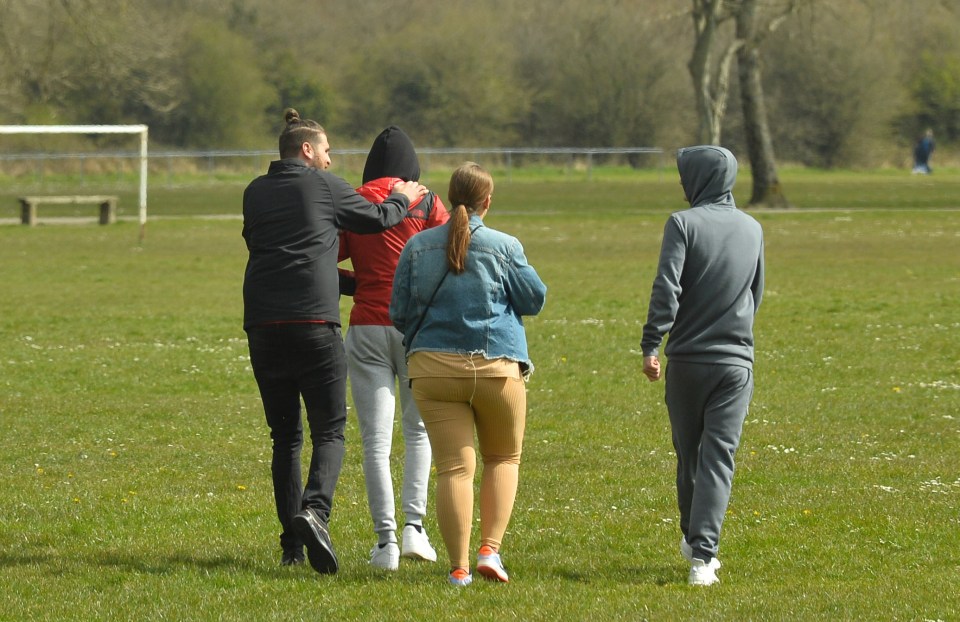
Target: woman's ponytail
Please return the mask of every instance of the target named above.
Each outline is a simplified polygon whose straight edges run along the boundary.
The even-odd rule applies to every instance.
[[[463,273],[466,267],[466,259],[471,237],[469,226],[469,217],[482,209],[488,197],[492,195],[494,187],[492,176],[476,163],[466,162],[454,171],[451,177],[448,192],[448,202],[453,208],[449,224],[449,234],[447,246],[447,260],[450,271],[457,275]]]

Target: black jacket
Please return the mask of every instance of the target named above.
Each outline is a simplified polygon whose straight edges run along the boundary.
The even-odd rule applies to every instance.
[[[362,233],[375,233],[400,223],[410,206],[406,195],[393,193],[381,204],[372,204],[358,194],[347,182],[332,174],[309,166],[300,159],[291,158],[271,162],[268,173],[252,181],[243,193],[243,234],[249,253],[243,287],[245,329],[265,323],[300,321],[322,321],[340,324],[337,262],[339,246],[339,228]]]

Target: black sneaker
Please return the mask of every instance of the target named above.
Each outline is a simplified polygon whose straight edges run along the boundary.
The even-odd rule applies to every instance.
[[[294,528],[306,547],[308,560],[315,571],[322,574],[332,574],[338,571],[338,561],[326,525],[312,508],[306,508],[294,517]]]
[[[302,548],[292,549],[282,551],[281,566],[291,566],[302,565],[305,560],[304,554]]]

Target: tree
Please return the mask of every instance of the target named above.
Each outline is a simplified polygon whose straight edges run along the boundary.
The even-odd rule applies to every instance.
[[[938,136],[951,141],[960,139],[960,59],[956,56],[925,52],[921,55],[920,68],[910,85],[910,91],[913,102],[913,111],[912,118],[914,122],[913,133],[918,136],[925,128],[936,128]]]
[[[824,3],[802,5],[763,45],[764,68],[764,90],[769,106],[771,132],[780,159],[808,166],[828,168],[901,164],[908,151],[894,142],[893,117],[904,110],[907,80],[902,78],[899,67],[900,54],[910,51],[898,40],[891,40],[892,33],[902,38],[904,25],[895,11],[900,6],[906,7],[912,3],[891,2],[890,11],[873,13],[870,5],[859,2],[831,5]]]
[[[785,206],[787,202],[780,184],[774,159],[773,144],[768,123],[761,73],[760,44],[766,35],[774,30],[793,9],[796,0],[785,0],[785,5],[771,17],[761,20],[758,9],[758,0],[692,0],[695,38],[694,47],[688,67],[694,84],[699,121],[698,134],[701,143],[720,144],[721,130],[730,88],[730,69],[733,58],[737,59],[738,73],[745,140],[753,174],[753,191],[749,204]],[[732,19],[735,23],[735,36],[722,39],[720,29],[722,23]],[[722,50],[719,61],[714,61],[718,49]]]
[[[181,105],[184,97],[181,77],[178,72],[179,46],[183,40],[183,30],[170,12],[170,7],[150,3],[135,10],[120,0],[86,0],[81,3],[62,2],[72,21],[72,35],[83,42],[71,65],[71,86],[64,95],[74,123],[145,123],[158,129],[157,136],[161,135],[166,115]],[[156,23],[165,23],[165,28],[157,28]]]
[[[601,0],[585,4],[523,0],[524,6],[530,7],[537,20],[515,20],[506,36],[515,41],[519,78],[531,93],[530,115],[523,127],[524,144],[540,146],[600,146],[604,147],[653,146],[680,127],[690,127],[689,119],[677,105],[689,90],[682,71],[682,63],[669,45],[678,38],[680,27],[686,27],[685,12],[678,12],[663,1],[659,10],[648,0],[645,12],[639,12],[633,3],[616,0]]]
[[[433,27],[424,28],[422,23],[409,23],[391,32],[392,36],[366,42],[342,71],[340,117],[344,119],[344,131],[349,137],[366,142],[388,124],[397,124],[410,134],[416,144],[443,146],[498,146],[514,144],[518,124],[526,115],[528,100],[525,90],[513,74],[512,52],[504,46],[493,46],[476,32],[495,31],[499,18],[492,8],[478,9],[466,19],[457,3],[433,6]]]
[[[183,47],[183,74],[185,99],[176,116],[180,144],[204,148],[233,147],[252,147],[262,144],[264,138],[269,135],[266,113],[277,95],[269,86],[258,63],[258,56],[248,40],[230,30],[221,22],[198,20],[188,32]]]
[[[0,99],[4,114],[10,121],[19,123],[56,122],[63,107],[63,95],[68,92],[75,77],[70,67],[82,42],[72,35],[72,21],[70,15],[64,11],[60,0],[24,0],[20,2],[0,2],[0,82],[3,86]]]
[[[738,69],[742,110],[744,119],[744,132],[749,160],[751,164],[753,182],[750,206],[789,207],[780,183],[774,158],[774,151],[768,121],[761,75],[760,44],[768,32],[773,32],[795,8],[795,0],[788,0],[778,13],[762,22],[757,9],[758,0],[741,0],[736,10],[736,38],[741,42],[737,49]]]
[[[688,67],[693,82],[698,120],[698,141],[702,144],[720,145],[722,123],[726,110],[729,91],[729,77],[731,65],[737,51],[743,42],[737,38],[724,42],[721,38],[720,28],[722,23],[732,18],[733,14],[728,9],[731,0],[692,0],[692,15],[694,26],[694,48]],[[722,49],[719,62],[715,61],[718,49]]]

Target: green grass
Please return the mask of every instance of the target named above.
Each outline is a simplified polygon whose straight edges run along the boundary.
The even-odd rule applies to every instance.
[[[497,184],[497,202],[505,192],[513,208],[535,205],[539,209],[581,209],[593,213],[598,211],[675,210],[683,197],[674,166],[665,164],[663,168],[635,170],[625,167],[594,167],[592,171],[571,167],[527,167],[493,171]],[[890,169],[871,171],[820,171],[788,167],[779,171],[784,192],[794,208],[863,209],[960,208],[960,170],[940,169],[932,176],[914,176],[905,171]],[[161,174],[153,174],[148,184],[148,216],[173,216],[239,213],[243,189],[252,177],[250,173],[232,173],[213,177],[206,175],[178,178],[171,183]],[[24,185],[16,180],[0,178],[0,218],[19,219],[19,196],[53,194],[114,194],[119,196],[118,215],[136,220],[139,210],[138,184],[134,176],[120,184],[110,179],[97,183],[89,178],[83,185],[66,179],[42,185]],[[94,218],[97,206],[60,206],[40,205],[39,217],[76,216]],[[436,167],[425,171],[423,181],[445,199],[450,170]],[[751,174],[746,170],[741,175],[734,192],[738,205],[746,206],[751,194]],[[360,172],[334,170],[352,183],[359,184]]]
[[[269,471],[269,442],[241,328],[241,278],[246,257],[238,220],[156,219],[139,245],[136,224],[25,227],[0,225],[0,419],[4,423],[0,468],[0,620],[195,619],[207,620],[432,619],[818,619],[950,620],[960,611],[960,511],[960,239],[960,211],[909,209],[929,205],[950,207],[959,178],[804,172],[790,181],[802,206],[844,209],[756,212],[767,234],[768,289],[757,323],[756,395],[745,428],[731,506],[722,537],[722,585],[705,591],[686,588],[673,486],[674,463],[661,383],[649,384],[640,374],[639,342],[665,214],[681,207],[677,181],[652,175],[598,182],[500,182],[488,223],[518,236],[549,288],[546,310],[526,323],[536,370],[530,385],[529,418],[518,502],[503,552],[513,583],[455,590],[446,585],[444,564],[407,564],[386,578],[365,564],[372,539],[364,491],[356,420],[348,421],[346,461],[331,527],[343,564],[340,575],[320,578],[308,568],[281,569]],[[239,212],[240,185],[151,193],[155,215]],[[426,523],[443,555],[432,507]],[[858,197],[871,197],[878,209],[856,209]]]

